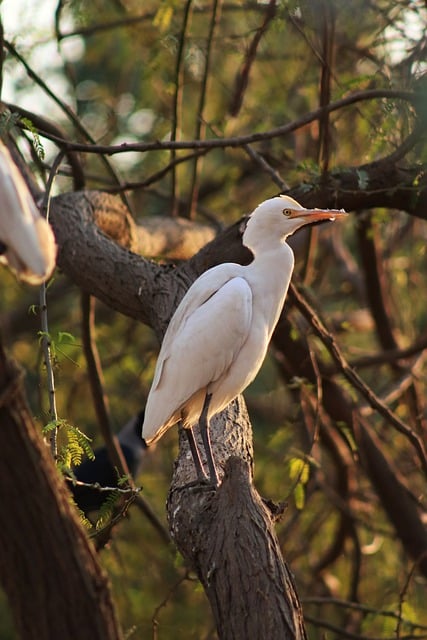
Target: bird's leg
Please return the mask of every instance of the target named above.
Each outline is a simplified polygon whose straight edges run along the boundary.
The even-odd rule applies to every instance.
[[[208,410],[212,395],[212,394],[207,393],[199,420],[200,431],[205,450],[211,483],[217,487],[219,483],[216,469],[213,457],[210,438],[209,429]]]
[[[196,470],[197,475],[199,479],[205,482],[207,479],[207,477],[202,464],[198,448],[197,447],[194,435],[192,428],[185,428],[184,430],[187,436],[191,452],[194,462]]]

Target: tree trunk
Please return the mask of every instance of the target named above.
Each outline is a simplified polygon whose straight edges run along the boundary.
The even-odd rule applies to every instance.
[[[48,449],[34,425],[23,393],[22,376],[15,363],[8,359],[0,344],[0,465],[2,476],[0,487],[0,501],[2,512],[2,523],[0,529],[0,580],[6,593],[19,637],[28,640],[118,640],[122,637],[117,621],[106,574],[100,567],[94,550],[76,518],[75,511],[69,501],[69,494],[53,462]]]
[[[213,420],[212,442],[215,460],[222,481],[217,491],[194,482],[194,466],[188,452],[186,440],[181,434],[180,451],[168,500],[168,516],[172,536],[179,549],[202,583],[211,605],[219,637],[223,640],[302,640],[306,639],[301,607],[292,577],[283,559],[274,528],[274,513],[268,510],[253,486],[252,479],[252,460],[251,429],[243,399],[239,397],[228,409]]]

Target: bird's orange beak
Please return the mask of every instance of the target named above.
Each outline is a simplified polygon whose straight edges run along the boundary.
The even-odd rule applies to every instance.
[[[285,208],[283,211],[284,215],[290,219],[295,218],[302,218],[307,219],[307,222],[315,222],[325,220],[330,220],[332,221],[339,217],[344,217],[348,215],[343,209],[339,210],[333,209],[301,209]]]

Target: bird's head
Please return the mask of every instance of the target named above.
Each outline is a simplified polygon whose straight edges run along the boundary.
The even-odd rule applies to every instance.
[[[265,201],[258,206],[251,215],[243,236],[243,244],[252,250],[256,250],[261,245],[269,245],[278,239],[283,240],[292,234],[302,226],[325,220],[334,220],[338,217],[342,217],[347,215],[344,210],[324,209],[306,209],[289,196],[278,196]]]

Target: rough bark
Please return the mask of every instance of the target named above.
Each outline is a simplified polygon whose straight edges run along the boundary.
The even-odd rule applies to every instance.
[[[209,492],[199,488],[177,489],[170,494],[168,508],[171,530],[184,556],[197,572],[211,604],[219,636],[223,640],[243,640],[252,639],[286,640],[306,638],[302,617],[302,613],[292,576],[283,560],[275,533],[273,519],[254,488],[249,467],[240,457],[229,457],[225,463],[223,480],[218,490]]]
[[[0,344],[0,467],[2,471],[2,480],[0,484],[0,502],[2,510],[2,524],[0,528],[0,579],[8,599],[19,637],[26,640],[75,640],[118,640],[122,637],[117,620],[107,577],[99,564],[94,550],[76,518],[75,509],[69,504],[69,494],[53,462],[48,449],[33,422],[23,394],[21,373],[13,362],[7,358]]]
[[[415,167],[406,167],[399,164],[400,157],[397,158],[394,155],[357,167],[351,167],[341,170],[336,170],[330,173],[325,181],[319,179],[308,185],[304,183],[289,192],[291,196],[308,207],[341,207],[347,210],[360,211],[380,207],[392,210],[401,210],[421,219],[426,219],[427,188],[425,175],[419,180],[418,185],[414,186],[419,169]]]
[[[211,434],[214,457],[221,483],[217,493],[198,483],[185,434],[180,433],[180,453],[176,462],[168,499],[167,510],[171,534],[179,550],[199,576],[211,605],[220,640],[275,639],[305,639],[302,611],[291,575],[283,558],[275,535],[273,514],[266,509],[255,489],[252,480],[253,451],[251,426],[243,398],[239,396],[226,410],[211,421]],[[203,447],[199,446],[204,464]]]

